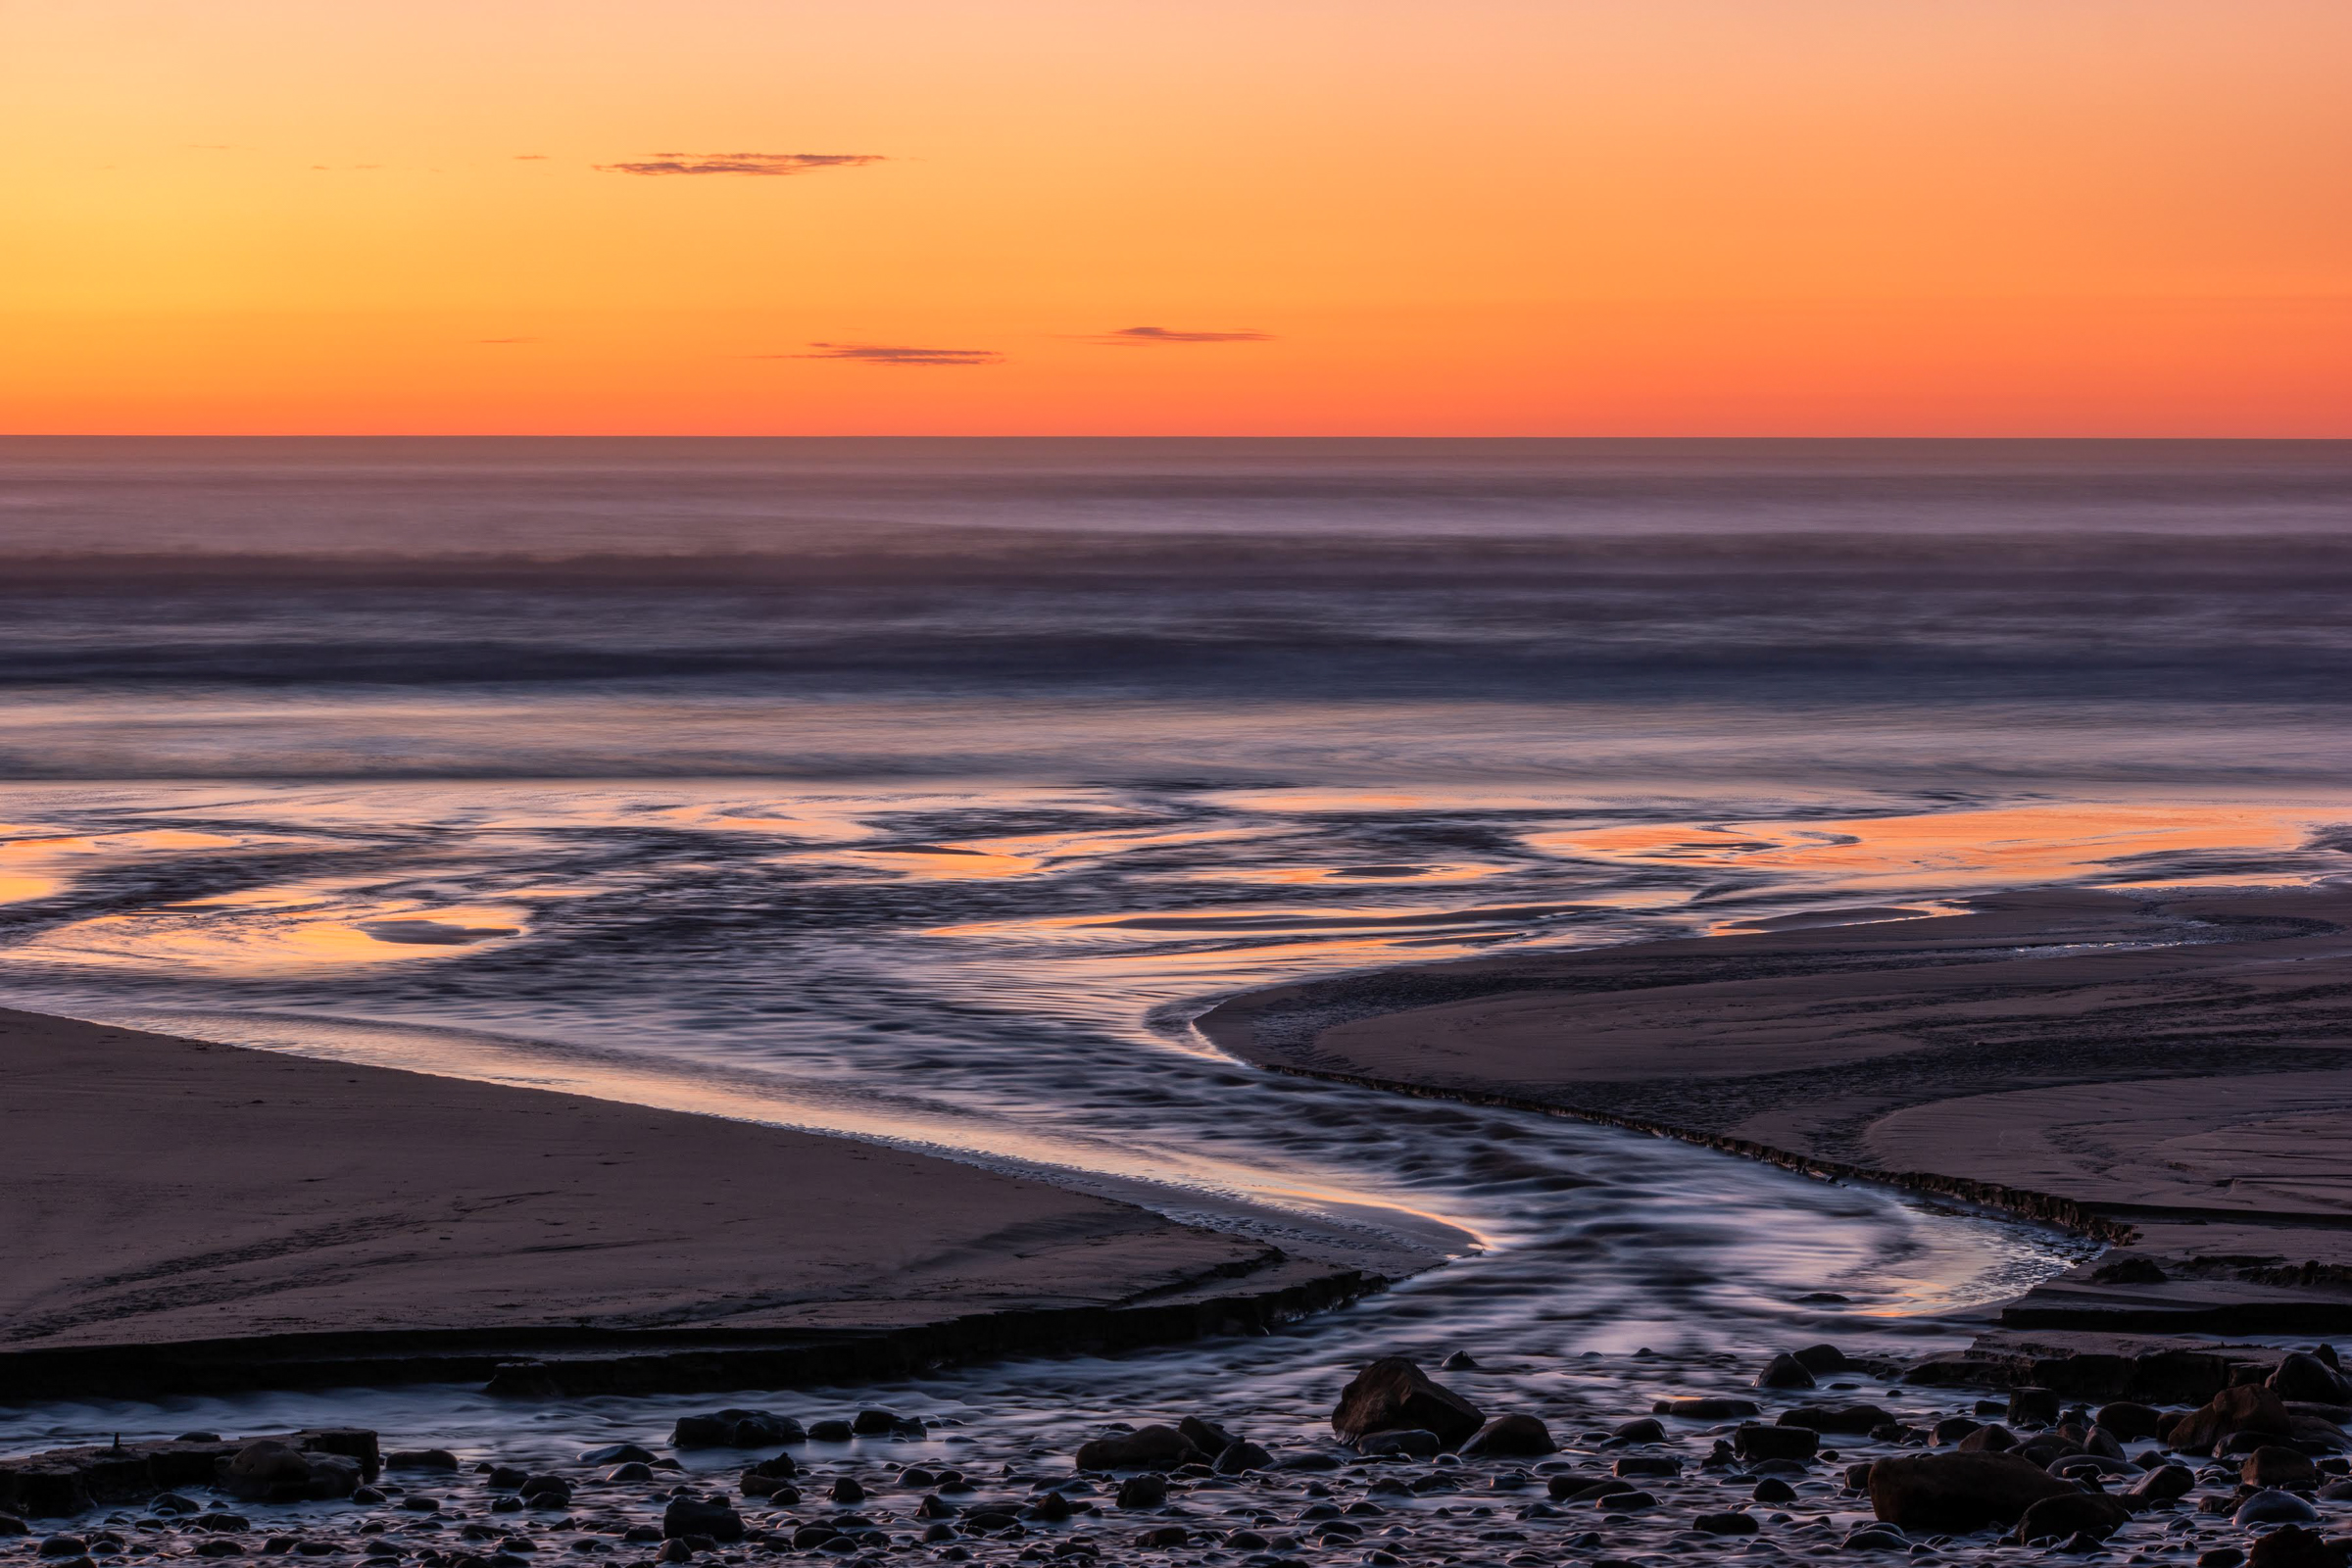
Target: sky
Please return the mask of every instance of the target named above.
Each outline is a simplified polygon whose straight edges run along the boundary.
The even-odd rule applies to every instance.
[[[0,432],[258,433],[1824,435],[2352,436],[2352,8],[2335,0],[0,0]]]

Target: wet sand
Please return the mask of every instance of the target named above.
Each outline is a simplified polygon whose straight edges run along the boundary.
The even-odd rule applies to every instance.
[[[2058,889],[1984,898],[1963,915],[1887,920],[1887,909],[1854,910],[1857,921],[1570,953],[1508,956],[1312,981],[1243,995],[1210,1011],[1200,1025],[1221,1048],[1263,1066],[1447,1096],[1538,1106],[1688,1136],[1822,1174],[1891,1181],[1994,1204],[2127,1244],[2015,1302],[2003,1321],[2033,1331],[2298,1333],[2352,1328],[2352,898],[2343,891],[2131,894]]]
[[[858,1365],[845,1343],[920,1356],[1104,1338],[1150,1340],[1340,1298],[1363,1282],[1255,1241],[1170,1222],[1146,1210],[906,1151],[626,1104],[220,1046],[17,1011],[0,1011],[0,1225],[11,1254],[0,1284],[0,1388],[22,1396],[56,1388],[86,1394],[126,1379],[139,1388],[502,1374],[512,1383],[582,1386],[596,1364],[620,1385],[739,1386],[749,1366],[712,1364],[713,1355],[769,1352],[761,1372],[790,1373],[793,1349],[831,1346],[808,1370],[838,1375]]]

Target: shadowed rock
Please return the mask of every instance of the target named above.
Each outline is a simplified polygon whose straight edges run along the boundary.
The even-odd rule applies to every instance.
[[[1386,1357],[1369,1364],[1346,1386],[1332,1417],[1333,1432],[1341,1441],[1351,1445],[1376,1432],[1421,1429],[1436,1433],[1443,1444],[1450,1446],[1468,1440],[1485,1425],[1485,1414],[1464,1397],[1428,1378],[1415,1363],[1404,1357]]]
[[[1967,1532],[1992,1525],[2015,1526],[2032,1505],[2047,1498],[2081,1495],[2074,1486],[2021,1457],[2005,1453],[1980,1451],[1894,1457],[1877,1461],[1869,1470],[1868,1491],[1876,1517],[1909,1531]]]

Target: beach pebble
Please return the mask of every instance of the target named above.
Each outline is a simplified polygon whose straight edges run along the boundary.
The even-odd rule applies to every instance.
[[[1251,1470],[1269,1468],[1274,1462],[1270,1452],[1255,1443],[1246,1440],[1237,1440],[1218,1455],[1213,1468],[1218,1476],[1233,1476]]]
[[[2317,1511],[2311,1503],[2288,1492],[2267,1490],[2257,1492],[2242,1500],[2232,1516],[2232,1522],[2240,1528],[2261,1524],[2311,1523],[2319,1518]]]
[[[1116,1495],[1117,1505],[1123,1509],[1147,1509],[1161,1506],[1167,1500],[1168,1489],[1166,1478],[1156,1474],[1142,1474],[1131,1477],[1122,1484]]]
[[[1618,1441],[1630,1444],[1657,1444],[1667,1441],[1663,1425],[1653,1417],[1643,1417],[1626,1422],[1613,1429],[1611,1436]],[[1754,1413],[1751,1403],[1745,1413]]]
[[[2027,1508],[2010,1540],[2022,1544],[2049,1539],[2067,1540],[2082,1534],[2097,1540],[2103,1540],[2131,1518],[2133,1510],[2125,1500],[2101,1493],[2076,1493],[2039,1499]]]
[[[1176,1423],[1178,1432],[1211,1462],[1235,1442],[1234,1436],[1220,1425],[1196,1416],[1187,1415]]]
[[[1768,1504],[1781,1504],[1794,1501],[1797,1495],[1793,1488],[1787,1482],[1775,1477],[1764,1477],[1757,1481],[1751,1494],[1753,1501]]]
[[[855,1477],[843,1476],[833,1482],[828,1494],[833,1502],[852,1505],[864,1501],[867,1495],[866,1490]]]
[[[685,1449],[709,1447],[756,1447],[781,1446],[803,1441],[804,1433],[799,1421],[767,1411],[727,1408],[710,1414],[682,1416],[675,1424],[670,1445],[674,1448]]]
[[[1683,1419],[1712,1421],[1749,1418],[1760,1414],[1759,1406],[1752,1400],[1740,1397],[1707,1396],[1661,1400],[1653,1405],[1653,1414],[1674,1416]]]
[[[2291,1524],[2259,1538],[2246,1554],[2249,1568],[2342,1568],[2346,1558],[2337,1544],[2323,1538],[2317,1532]]]
[[[1837,1347],[1826,1344],[1818,1344],[1790,1352],[1791,1358],[1817,1376],[1855,1369],[1854,1365]]]
[[[1733,1441],[1735,1452],[1741,1458],[1801,1460],[1813,1458],[1819,1449],[1819,1435],[1808,1428],[1744,1424],[1737,1429]]]
[[[579,1462],[586,1465],[601,1466],[627,1463],[652,1463],[657,1457],[655,1453],[637,1445],[624,1443],[591,1449],[579,1454]]]
[[[2274,1445],[2266,1445],[2255,1448],[2244,1460],[2239,1473],[2245,1484],[2258,1489],[2301,1488],[2317,1484],[2319,1473],[2313,1459],[2297,1449]]]
[[[1693,1522],[1693,1529],[1705,1534],[1720,1536],[1743,1536],[1756,1534],[1759,1528],[1758,1521],[1751,1515],[1741,1511],[1733,1510],[1698,1515]]]
[[[2094,1415],[2097,1426],[2123,1443],[2141,1441],[2155,1436],[2163,1419],[2162,1413],[2152,1406],[2132,1401],[2115,1401],[2100,1406]]]
[[[1779,1390],[1796,1390],[1811,1389],[1818,1386],[1814,1374],[1792,1355],[1785,1353],[1773,1358],[1755,1379],[1755,1387]]]
[[[840,1418],[828,1418],[811,1423],[807,1430],[807,1437],[811,1441],[827,1443],[846,1443],[851,1441],[855,1435],[851,1422]]]
[[[1402,1455],[1410,1457],[1430,1457],[1439,1452],[1442,1445],[1436,1434],[1422,1429],[1371,1433],[1356,1443],[1358,1452],[1368,1456]]]
[[[1082,1470],[1115,1470],[1128,1469],[1170,1470],[1200,1457],[1200,1450],[1175,1428],[1164,1425],[1148,1425],[1135,1431],[1097,1439],[1081,1446],[1075,1456],[1075,1467]]]
[[[741,1517],[722,1499],[682,1495],[670,1498],[664,1509],[661,1527],[664,1539],[672,1541],[689,1536],[702,1536],[723,1544],[739,1543],[745,1535]]]
[[[1908,1530],[1966,1532],[1991,1525],[2014,1526],[2031,1505],[2045,1498],[2080,1494],[2075,1487],[2016,1454],[1984,1452],[1895,1456],[1875,1463],[1868,1474],[1868,1491],[1877,1518]]]
[[[1447,1355],[1441,1363],[1441,1369],[1450,1371],[1474,1371],[1483,1370],[1481,1365],[1467,1350],[1457,1350]]]
[[[387,1469],[428,1469],[454,1472],[459,1469],[459,1461],[455,1454],[445,1449],[397,1449],[385,1455],[383,1462]]]

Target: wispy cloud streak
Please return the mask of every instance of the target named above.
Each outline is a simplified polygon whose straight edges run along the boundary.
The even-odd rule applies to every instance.
[[[1157,326],[1134,326],[1096,336],[1089,341],[1114,346],[1150,346],[1271,341],[1272,334],[1252,330],[1219,331],[1180,330]]]
[[[710,174],[767,176],[795,175],[827,169],[857,167],[887,161],[882,155],[747,152],[704,154],[664,152],[643,161],[595,165],[602,172],[641,175],[696,175]]]
[[[752,356],[759,359],[807,359],[844,361],[892,366],[933,367],[989,365],[1003,362],[1004,356],[998,350],[816,342],[808,345],[809,353]]]

